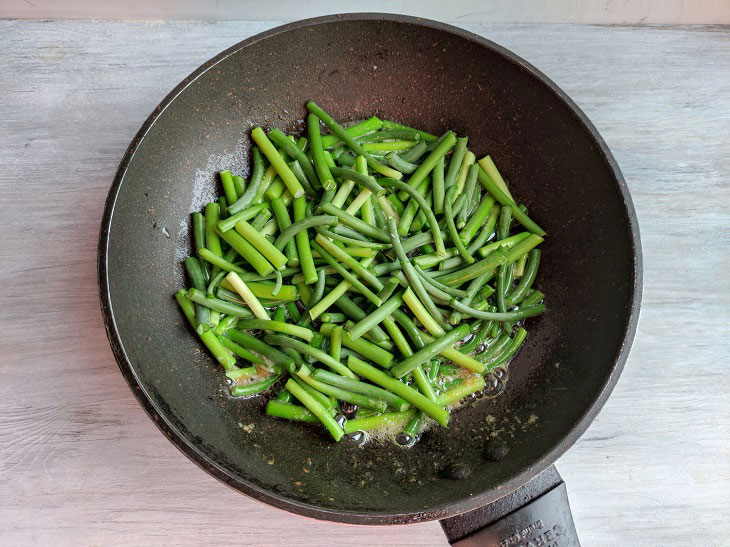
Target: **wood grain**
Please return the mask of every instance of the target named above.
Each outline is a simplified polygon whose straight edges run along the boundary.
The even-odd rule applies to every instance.
[[[437,522],[407,527],[367,528],[318,522],[281,512],[234,492],[200,470],[162,437],[128,390],[107,345],[99,310],[96,282],[96,244],[103,203],[117,165],[132,136],[158,101],[195,67],[225,47],[274,25],[260,22],[190,23],[30,22],[0,21],[0,244],[3,251],[0,279],[6,295],[0,308],[0,529],[3,544],[108,545],[118,544],[445,545]],[[641,225],[645,264],[644,304],[635,347],[619,385],[594,425],[557,464],[567,483],[578,531],[584,545],[722,545],[730,512],[730,387],[727,362],[730,351],[730,71],[730,33],[726,27],[613,27],[481,24],[464,26],[516,51],[554,79],[588,114],[608,142],[624,172],[634,198]]]
[[[337,13],[349,13],[365,11],[395,13],[442,20],[494,23],[498,22],[521,23],[647,24],[726,24],[730,22],[730,10],[724,0],[632,0],[628,2],[615,2],[604,0],[582,0],[578,4],[573,0],[452,0],[445,2],[434,0],[369,0],[366,4],[359,0],[310,0],[303,2],[296,0],[250,0],[243,2],[212,0],[197,0],[193,2],[181,2],[177,0],[126,0],[122,2],[100,2],[96,0],[0,0],[0,17],[28,19],[111,19],[134,20],[156,19],[173,20],[249,20],[268,21],[280,18],[282,14],[293,20]]]

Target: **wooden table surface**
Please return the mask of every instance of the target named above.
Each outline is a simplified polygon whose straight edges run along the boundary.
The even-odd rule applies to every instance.
[[[134,133],[159,100],[195,67],[229,45],[276,24],[263,22],[174,23],[0,21],[0,276],[3,294],[0,316],[0,543],[8,545],[218,544],[303,545],[445,545],[438,523],[382,528],[346,526],[305,519],[260,504],[224,486],[193,464],[159,433],[127,388],[108,346],[99,309],[96,280],[96,245],[103,204],[117,165]],[[730,29],[726,27],[623,27],[481,24],[464,26],[515,51],[547,74],[585,110],[609,144],[627,179],[640,219],[645,266],[643,307],[636,342],[618,387],[589,431],[557,462],[568,488],[577,529],[584,545],[728,545],[727,523],[730,518],[730,76]]]

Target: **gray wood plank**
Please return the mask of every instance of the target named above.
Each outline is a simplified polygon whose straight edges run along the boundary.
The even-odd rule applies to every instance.
[[[570,0],[542,0],[538,2],[523,2],[468,0],[451,0],[447,2],[408,0],[393,2],[389,0],[370,0],[366,5],[360,0],[311,0],[304,2],[293,0],[279,0],[273,3],[262,0],[250,0],[246,2],[203,0],[192,2],[181,2],[174,0],[128,0],[124,2],[100,2],[93,0],[67,0],[60,2],[53,0],[0,0],[0,16],[8,18],[35,19],[111,19],[134,20],[156,19],[173,20],[252,20],[267,21],[279,18],[283,13],[294,20],[337,13],[349,13],[366,11],[404,14],[439,20],[482,22],[533,23],[638,24],[706,24],[730,22],[730,12],[722,1],[672,0],[633,0],[629,2],[607,2],[603,0],[582,0],[579,5]]]
[[[4,252],[0,276],[6,296],[0,309],[0,526],[7,544],[126,544],[181,543],[444,545],[438,523],[407,527],[367,528],[320,523],[281,512],[237,494],[199,470],[160,435],[123,383],[105,339],[96,292],[96,241],[103,203],[118,162],[136,130],[153,107],[179,80],[212,55],[241,39],[275,25],[267,22],[182,23],[38,22],[0,21],[0,245]],[[585,545],[727,545],[722,531],[730,515],[730,382],[725,361],[730,354],[730,207],[730,34],[725,27],[616,27],[481,24],[464,26],[516,51],[554,79],[588,114],[608,142],[627,178],[639,214],[645,258],[645,294],[637,341],[620,384],[593,426],[557,464],[567,483],[578,531]],[[225,526],[234,509],[238,526]]]

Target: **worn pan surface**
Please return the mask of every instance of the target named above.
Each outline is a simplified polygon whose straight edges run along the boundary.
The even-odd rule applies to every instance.
[[[99,272],[102,307],[110,340],[121,369],[140,402],[169,439],[208,472],[245,493],[273,505],[313,517],[358,523],[395,523],[446,517],[483,505],[516,488],[549,466],[586,428],[612,390],[626,358],[638,318],[641,264],[637,220],[621,174],[600,136],[579,109],[542,74],[514,54],[476,35],[442,24],[402,16],[363,14],[314,19],[283,26],[246,40],[215,57],[187,78],[161,103],[145,123],[123,159],[108,198],[100,237]],[[240,401],[228,397],[223,373],[207,355],[183,321],[172,296],[185,282],[180,260],[190,252],[189,215],[217,191],[214,173],[223,167],[247,173],[249,142],[245,137],[254,125],[298,130],[309,98],[313,99],[344,123],[374,114],[439,133],[448,128],[468,137],[476,155],[490,153],[533,218],[548,231],[537,285],[548,295],[548,313],[529,321],[529,338],[511,367],[505,394],[456,413],[448,429],[433,429],[412,449],[335,443],[317,428],[265,417],[263,399]],[[491,438],[509,445],[509,455],[497,463],[483,459],[483,448]],[[453,463],[467,463],[472,473],[465,481],[446,477],[444,469]]]

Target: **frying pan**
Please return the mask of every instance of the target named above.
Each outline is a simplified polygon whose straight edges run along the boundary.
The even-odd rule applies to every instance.
[[[203,469],[247,495],[297,514],[348,523],[391,524],[441,519],[450,541],[462,544],[516,544],[529,538],[561,537],[561,544],[577,543],[562,482],[551,464],[583,433],[609,395],[625,363],[636,328],[641,292],[641,256],[637,220],[623,177],[604,142],[583,113],[557,86],[524,60],[484,38],[444,24],[409,17],[380,14],[357,14],[310,19],[276,28],[240,42],[204,64],[173,90],[148,118],[126,152],[108,196],[100,234],[98,269],[102,309],[108,336],[121,370],[143,407],[172,442]],[[228,397],[223,372],[203,350],[176,308],[172,294],[185,284],[180,260],[191,252],[188,216],[216,194],[215,172],[225,168],[248,174],[249,130],[256,125],[300,131],[307,99],[314,99],[342,123],[376,115],[440,134],[447,128],[470,137],[470,147],[478,156],[490,153],[533,218],[548,231],[537,285],[547,295],[548,311],[528,322],[528,341],[510,366],[504,394],[456,412],[448,428],[434,428],[410,449],[332,441],[320,428],[265,417],[263,397],[242,401]]]

